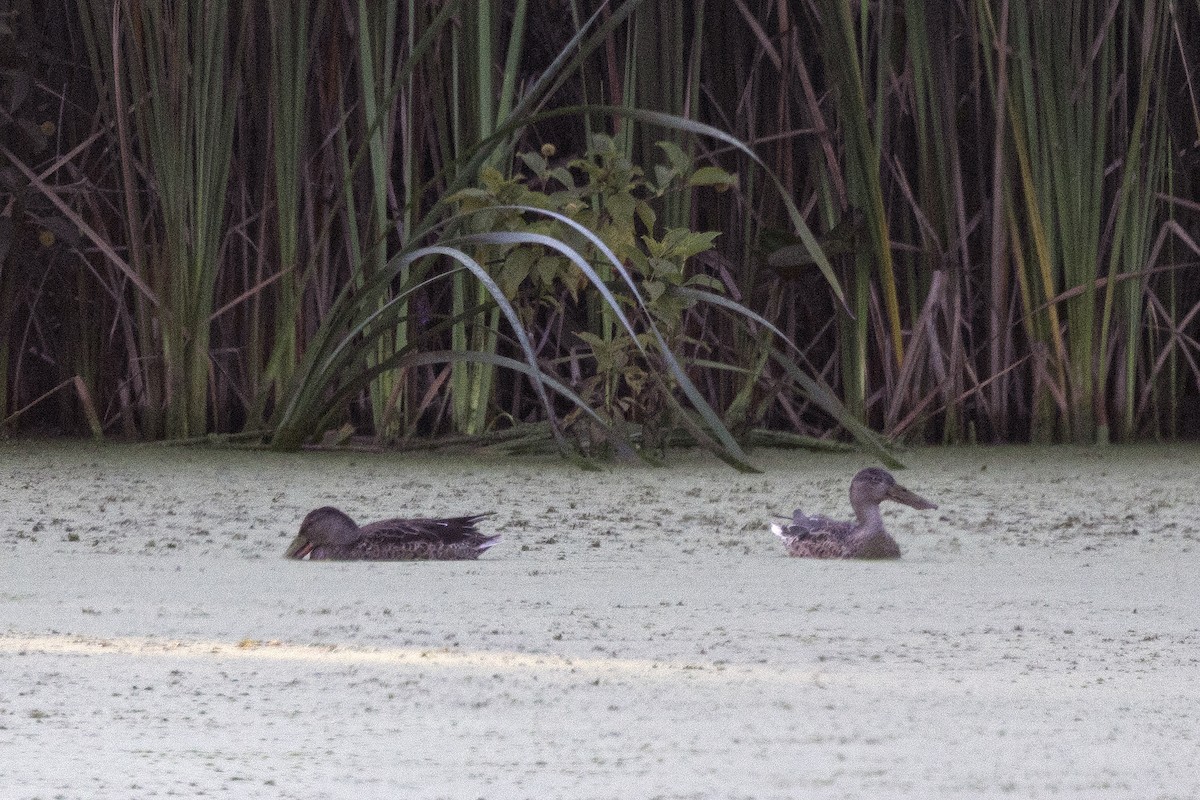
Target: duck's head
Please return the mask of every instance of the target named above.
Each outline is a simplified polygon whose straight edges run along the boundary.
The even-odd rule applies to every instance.
[[[292,540],[285,553],[287,558],[302,559],[318,548],[337,548],[347,546],[356,540],[359,535],[358,525],[347,515],[335,507],[325,506],[314,510],[307,514],[296,537]]]
[[[887,470],[876,467],[860,470],[852,480],[850,488],[850,497],[852,505],[857,508],[863,505],[877,505],[886,499],[904,504],[919,510],[936,509],[937,505],[899,484]]]

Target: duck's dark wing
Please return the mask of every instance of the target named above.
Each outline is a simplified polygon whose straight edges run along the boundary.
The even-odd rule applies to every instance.
[[[448,560],[473,559],[500,541],[500,535],[490,536],[480,533],[475,526],[478,521],[489,515],[481,514],[461,517],[430,519],[390,519],[369,524],[360,528],[358,539],[337,557],[351,559],[374,560]]]
[[[481,534],[476,527],[476,523],[492,514],[486,513],[474,515],[448,518],[388,519],[364,525],[360,530],[361,539],[374,539],[380,541],[396,543],[415,542],[419,541],[444,544],[468,544],[492,538]]]
[[[809,517],[799,513],[794,513],[792,524],[771,524],[772,532],[782,540],[790,555],[798,557],[819,558],[843,558],[848,556],[848,538],[854,527],[852,523],[835,521],[823,516]]]

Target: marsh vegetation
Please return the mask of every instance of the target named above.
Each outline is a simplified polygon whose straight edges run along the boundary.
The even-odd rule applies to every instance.
[[[485,0],[197,4],[90,1],[74,4],[6,3],[0,11],[0,157],[0,419],[9,431],[24,427],[148,439],[221,435],[280,448],[361,437],[391,445],[461,437],[508,439],[516,450],[554,444],[568,452],[638,451],[655,458],[672,441],[697,442],[741,466],[746,443],[786,435],[864,442],[1099,441],[1194,435],[1199,428],[1197,346],[1200,8],[1195,2],[1036,3],[1025,0],[857,4],[834,0],[720,3]]]

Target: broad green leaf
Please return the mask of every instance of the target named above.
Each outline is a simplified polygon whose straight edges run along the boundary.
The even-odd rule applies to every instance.
[[[736,186],[737,181],[736,176],[718,167],[712,166],[705,166],[696,170],[688,179],[688,184],[692,186],[722,186],[729,187]]]
[[[678,145],[673,142],[664,140],[656,143],[656,146],[663,150],[674,171],[678,174],[685,173],[691,169],[692,165],[692,160]]]
[[[684,284],[688,286],[695,286],[706,287],[715,291],[722,292],[726,291],[724,283],[717,278],[708,274],[699,273],[691,276]]]
[[[638,218],[647,229],[653,231],[657,218],[656,214],[651,206],[647,203],[639,200],[635,208],[635,212]]]
[[[491,192],[480,188],[470,187],[458,191],[446,198],[451,203],[461,203],[468,200],[491,201],[495,198]]]
[[[654,173],[656,182],[655,191],[655,195],[661,195],[669,186],[672,180],[680,173],[662,164],[654,166]]]
[[[713,231],[694,232],[682,228],[683,234],[671,246],[670,255],[677,258],[686,259],[712,248],[713,243],[720,233]]]
[[[479,179],[493,194],[498,194],[508,182],[504,175],[494,167],[490,166],[485,166],[480,171]]]
[[[605,207],[614,220],[625,225],[631,225],[637,203],[634,197],[626,190],[605,197]]]
[[[515,298],[521,284],[529,275],[531,266],[536,256],[533,248],[527,247],[516,247],[510,251],[502,266],[497,280],[505,296],[510,299]]]
[[[544,255],[538,258],[533,267],[534,271],[542,285],[549,288],[554,282],[556,278],[560,277],[568,265],[562,258],[549,255]]]
[[[546,160],[540,153],[534,152],[525,152],[518,155],[537,178],[543,178],[547,173],[547,169],[548,165]]]
[[[574,177],[566,167],[558,167],[549,171],[548,175],[553,178],[569,190],[573,190],[577,187],[574,181]]]
[[[653,257],[647,260],[651,273],[657,279],[661,279],[673,283],[678,283],[681,279],[681,267],[676,261],[663,258],[655,258]]]

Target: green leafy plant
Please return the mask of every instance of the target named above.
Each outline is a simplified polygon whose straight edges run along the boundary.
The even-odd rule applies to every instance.
[[[593,133],[588,150],[580,157],[554,164],[554,146],[518,155],[523,168],[506,176],[490,166],[481,171],[480,186],[461,190],[450,198],[467,216],[469,230],[507,230],[544,235],[570,244],[613,284],[611,270],[602,254],[572,227],[554,218],[525,214],[521,206],[555,211],[593,232],[622,264],[629,265],[639,297],[621,292],[620,307],[641,322],[627,329],[614,324],[608,305],[575,332],[593,366],[589,374],[576,382],[576,390],[606,422],[661,451],[678,408],[674,382],[646,325],[657,326],[672,358],[681,359],[685,336],[682,323],[684,311],[696,301],[671,290],[688,284],[720,290],[720,284],[703,274],[688,275],[684,267],[689,258],[710,249],[719,233],[674,228],[658,233],[656,203],[667,195],[706,185],[723,190],[736,185],[736,177],[712,165],[697,169],[678,146],[670,142],[658,143],[666,158],[648,173],[628,160],[610,136]],[[522,318],[531,323],[539,305],[597,307],[597,298],[586,290],[590,283],[570,259],[543,247],[503,247],[483,245],[472,255],[489,269],[507,298],[518,304]],[[586,414],[578,409],[568,416],[567,424],[581,423],[576,437],[587,451],[595,438]]]

